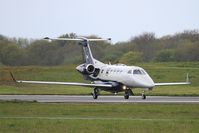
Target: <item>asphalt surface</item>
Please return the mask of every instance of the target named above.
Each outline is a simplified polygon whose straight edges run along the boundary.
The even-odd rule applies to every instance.
[[[145,100],[141,99],[141,96],[130,96],[129,99],[124,99],[124,97],[122,96],[99,96],[98,99],[93,99],[93,97],[91,96],[85,96],[67,95],[0,95],[0,100],[7,101],[19,100],[20,101],[34,101],[48,103],[48,102],[63,103],[61,102],[72,103],[199,103],[199,97],[195,97],[179,96],[147,96],[147,98]]]

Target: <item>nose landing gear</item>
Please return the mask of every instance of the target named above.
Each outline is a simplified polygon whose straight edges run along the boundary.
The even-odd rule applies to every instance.
[[[142,99],[146,99],[145,91],[143,91],[142,94]]]
[[[127,99],[129,99],[129,93],[127,92],[125,92],[124,98]]]

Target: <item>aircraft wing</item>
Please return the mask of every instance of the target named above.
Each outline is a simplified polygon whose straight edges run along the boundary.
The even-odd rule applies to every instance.
[[[63,85],[76,86],[91,87],[102,87],[109,88],[114,87],[110,84],[95,84],[93,83],[89,84],[85,83],[71,82],[56,82],[42,81],[27,81],[19,80],[15,80],[15,82],[19,83],[23,83],[38,84],[42,84],[57,85]]]
[[[10,74],[14,82],[19,83],[23,83],[38,84],[42,84],[57,85],[61,85],[76,86],[91,87],[99,87],[110,88],[114,86],[111,84],[96,83],[90,83],[92,84],[86,83],[71,82],[58,82],[44,81],[28,81],[20,80],[16,80],[13,74],[10,72]]]
[[[154,83],[155,86],[166,86],[179,85],[187,85],[192,83],[189,82],[175,82],[171,83]]]
[[[186,81],[184,82],[177,82],[163,83],[154,83],[155,86],[166,86],[179,85],[187,85],[191,84],[191,83],[189,79],[189,75],[187,72]]]

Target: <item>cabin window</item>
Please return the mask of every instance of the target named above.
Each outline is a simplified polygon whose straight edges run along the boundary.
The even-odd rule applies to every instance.
[[[110,70],[108,69],[106,72],[106,74],[108,74]]]
[[[101,73],[103,73],[104,70],[102,69]]]

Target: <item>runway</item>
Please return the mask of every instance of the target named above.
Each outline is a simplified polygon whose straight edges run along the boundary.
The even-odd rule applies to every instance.
[[[122,96],[99,96],[98,99],[93,99],[93,97],[91,96],[64,95],[0,95],[0,100],[3,101],[11,101],[15,100],[24,101],[34,101],[44,103],[86,103],[199,103],[199,97],[175,96],[147,96],[147,98],[145,100],[141,99],[141,96],[130,96],[129,99],[124,99],[124,97]]]

